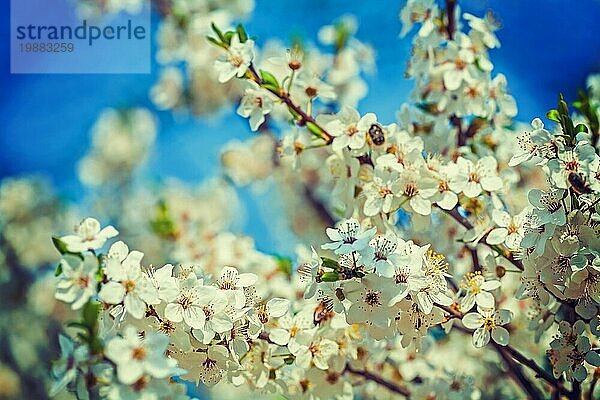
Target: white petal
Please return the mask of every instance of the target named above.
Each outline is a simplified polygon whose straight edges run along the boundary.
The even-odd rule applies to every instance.
[[[486,242],[491,245],[497,245],[503,243],[509,231],[505,228],[495,228],[489,233],[486,239]]]
[[[473,334],[473,345],[478,348],[484,347],[485,345],[489,343],[490,337],[490,333],[485,328],[481,327],[476,330]]]
[[[275,343],[279,345],[284,346],[289,342],[290,337],[290,333],[288,330],[280,328],[274,328],[269,334],[269,339],[273,341]]]
[[[478,313],[473,312],[467,314],[463,316],[462,321],[463,324],[466,328],[471,329],[476,329],[482,326],[483,324],[483,320],[482,316]]]
[[[102,301],[111,304],[117,304],[122,302],[125,295],[125,291],[124,287],[120,284],[116,282],[109,282],[103,285],[99,293],[99,296]]]
[[[495,300],[492,294],[486,291],[482,291],[476,295],[476,302],[479,307],[488,308],[493,308],[495,304]]]
[[[282,316],[287,313],[290,304],[289,300],[281,298],[273,298],[267,302],[267,311],[269,315],[273,317],[278,318]]]
[[[505,346],[508,344],[509,340],[509,332],[504,328],[500,326],[499,328],[498,326],[492,329],[492,337],[495,342],[500,345]]]

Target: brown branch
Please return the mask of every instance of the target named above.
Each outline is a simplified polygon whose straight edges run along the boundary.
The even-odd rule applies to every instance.
[[[445,210],[438,207],[442,211],[449,215],[464,227],[469,230],[474,228],[473,224],[467,219],[461,215],[456,207],[451,210]],[[502,251],[498,251],[498,253],[512,264],[521,271],[523,271],[524,267],[521,261],[514,258],[511,252],[504,246],[499,246]],[[480,241],[479,243],[482,243],[491,248],[494,248],[488,244],[484,241]],[[485,239],[486,236],[484,235],[481,240]]]
[[[348,372],[354,375],[361,376],[366,379],[374,382],[389,389],[389,390],[404,396],[409,399],[410,395],[410,391],[406,388],[398,385],[379,376],[365,370],[357,370],[351,367],[352,366],[348,363],[345,368],[344,372]],[[270,339],[266,332],[261,332],[258,337],[258,339],[266,341],[269,343],[274,344]]]
[[[391,391],[401,395],[409,399],[411,394],[407,388],[398,385],[379,376],[365,370],[356,370],[348,363],[346,366],[345,372],[348,372],[354,375],[360,376],[366,379],[374,382],[380,385],[385,387]]]
[[[310,204],[316,212],[320,218],[327,227],[333,227],[336,223],[335,219],[331,214],[325,205],[318,199],[310,188],[306,185],[304,185],[304,194],[306,198]]]
[[[456,25],[455,12],[456,8],[457,0],[446,0],[446,11],[448,20],[446,27],[449,41],[454,39],[454,34],[456,30]]]
[[[537,364],[534,360],[526,357],[515,349],[509,346],[506,346],[505,349],[508,354],[517,361],[522,364],[526,366],[536,373],[536,377],[541,378],[549,384],[558,389],[562,392],[563,389],[560,384],[554,377],[554,376],[539,366]]]
[[[293,115],[297,118],[297,124],[300,126],[304,126],[308,123],[314,124],[320,131],[323,139],[327,144],[331,144],[333,142],[334,136],[328,133],[323,127],[319,125],[313,117],[307,114],[297,105],[292,100],[289,94],[283,90],[275,90],[269,87],[262,87],[266,90],[273,94],[285,104],[291,110]],[[261,85],[265,83],[251,63],[248,69],[251,75],[251,79],[255,81],[257,84]]]
[[[471,249],[467,247],[466,247],[470,254],[472,259],[472,271],[474,272],[478,271],[482,271],[482,268],[479,262],[478,253],[477,254],[477,249]]]
[[[507,352],[505,347],[492,342],[492,344],[505,363],[507,371],[516,382],[529,396],[532,400],[541,400],[545,398],[542,392],[527,378],[523,372],[521,365],[517,364]]]
[[[532,359],[526,357],[516,349],[509,345],[505,346],[501,346],[492,341],[491,343],[496,351],[504,358],[505,354],[524,366],[526,366],[534,372],[536,377],[540,378],[550,385],[553,389],[561,393],[568,395],[571,393],[551,374],[542,368]],[[462,320],[463,313],[451,307],[443,306],[437,306],[449,314],[453,317]],[[473,331],[461,325],[454,324],[454,328],[463,333],[471,335]]]

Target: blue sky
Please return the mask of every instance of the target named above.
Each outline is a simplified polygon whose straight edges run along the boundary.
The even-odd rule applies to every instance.
[[[66,197],[75,198],[82,192],[76,180],[74,165],[86,150],[89,143],[89,130],[98,114],[105,107],[152,106],[148,98],[148,90],[156,78],[156,64],[151,75],[10,75],[9,70],[9,2],[4,1],[0,15],[0,29],[3,39],[0,43],[0,114],[3,122],[0,128],[0,177],[30,173],[41,173],[50,177]],[[503,46],[491,53],[496,70],[507,75],[510,90],[517,100],[519,107],[519,119],[529,121],[554,106],[558,91],[573,99],[578,87],[584,86],[586,75],[600,71],[600,41],[597,36],[597,24],[600,19],[600,2],[596,0],[460,0],[464,10],[480,15],[490,7],[504,26],[498,33]],[[397,14],[403,2],[385,0],[376,2],[332,0],[256,0],[256,8],[252,18],[247,22],[247,28],[259,41],[271,37],[287,39],[292,35],[299,35],[314,40],[319,27],[346,13],[354,14],[360,22],[358,37],[374,46],[377,51],[378,74],[367,79],[371,90],[359,107],[362,112],[375,111],[383,121],[392,121],[400,104],[407,99],[413,83],[404,79],[404,70],[410,46],[410,37],[401,40],[398,36],[400,27]],[[229,139],[248,135],[247,123],[235,115],[233,107],[218,119],[175,122],[170,113],[159,113],[160,127],[157,149],[148,174],[155,178],[176,176],[190,182],[196,182],[218,173],[217,158],[219,147]],[[271,251],[274,243],[266,234],[256,202],[244,190],[243,197],[248,205],[248,215],[244,230],[257,238],[260,247]]]

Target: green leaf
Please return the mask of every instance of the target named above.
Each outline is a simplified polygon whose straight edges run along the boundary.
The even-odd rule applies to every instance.
[[[340,267],[338,262],[332,259],[325,257],[321,257],[322,261],[322,266],[326,268],[329,268],[335,270],[339,270]]]
[[[60,276],[62,273],[63,272],[62,263],[59,263],[57,267],[56,268],[54,275],[56,277]]]
[[[317,125],[314,123],[309,121],[309,122],[306,123],[306,126],[310,133],[319,138],[323,138],[323,132],[321,128]]]
[[[208,36],[206,36],[206,39],[211,43],[218,47],[225,49],[227,49],[227,45],[226,45],[223,43],[212,37]]]
[[[339,280],[340,278],[340,274],[337,272],[325,272],[321,277],[321,281],[324,282],[334,282]]]
[[[588,129],[586,125],[581,123],[575,127],[575,131],[576,133],[580,133],[583,132],[588,133]]]
[[[101,306],[99,302],[89,300],[84,307],[82,311],[83,324],[87,327],[89,331],[94,335],[97,330],[98,318],[100,311]]]
[[[293,270],[292,265],[292,261],[290,258],[277,255],[275,255],[275,257],[277,261],[277,266],[278,270],[284,273],[288,276],[291,276]]]
[[[241,43],[243,43],[247,41],[248,40],[248,36],[242,24],[238,24],[237,28],[236,29],[237,32]]]
[[[68,249],[67,251],[67,246],[63,241],[58,238],[54,236],[52,237],[52,241],[55,247],[59,252],[59,253],[63,255],[69,253]]]
[[[560,117],[558,111],[555,109],[551,109],[546,113],[546,117],[550,120],[554,121],[558,123],[560,122]]]
[[[175,239],[178,235],[178,230],[176,225],[170,214],[169,210],[165,201],[160,200],[157,205],[157,209],[155,217],[150,221],[150,226],[153,232],[160,237],[164,239],[171,240]]]
[[[212,29],[221,41],[221,42],[225,42],[225,37],[219,28],[213,23],[212,21],[211,26]]]
[[[568,106],[564,99],[562,92],[559,96],[559,100],[557,109],[558,113],[562,116],[566,115],[568,116],[569,115]]]
[[[263,70],[260,70],[260,76],[262,81],[261,86],[268,89],[275,91],[279,91],[280,87],[279,83],[276,78],[275,76],[268,72]]]
[[[227,44],[229,46],[233,37],[236,33],[237,32],[229,31],[224,34],[224,38],[223,42]]]

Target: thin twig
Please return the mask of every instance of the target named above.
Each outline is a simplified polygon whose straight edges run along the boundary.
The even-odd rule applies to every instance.
[[[503,349],[506,353],[516,361],[532,370],[536,375],[550,385],[556,390],[564,394],[569,394],[570,392],[552,375],[541,367],[532,359],[526,357],[516,349],[509,345],[505,346],[498,346],[495,342],[491,342],[495,350]],[[462,320],[463,313],[451,307],[443,306],[437,306],[439,307],[448,313],[453,317]],[[463,333],[471,335],[473,331],[462,326],[454,323],[454,328]]]
[[[467,229],[469,230],[474,228],[473,224],[464,217],[459,213],[456,207],[451,210],[445,210],[441,208],[440,209],[449,215]],[[497,251],[500,255],[510,262],[521,271],[523,271],[524,267],[521,261],[514,258],[511,252],[503,246],[501,246],[501,251]],[[491,247],[484,241],[480,241],[487,246]]]
[[[313,117],[305,112],[297,105],[293,102],[289,94],[283,90],[274,90],[274,89],[265,87],[264,89],[270,92],[282,101],[293,113],[298,118],[297,123],[300,126],[304,126],[308,123],[314,124],[320,131],[323,139],[327,144],[333,143],[334,136],[328,133],[326,129],[319,125]],[[261,85],[265,83],[252,64],[248,68],[252,77],[250,78],[258,84]]]
[[[506,345],[505,349],[508,354],[517,361],[522,364],[526,366],[535,372],[536,376],[542,379],[557,389],[562,393],[566,393],[565,390],[554,376],[542,368],[532,359],[526,357],[522,354],[512,347]]]
[[[497,344],[492,342],[493,346],[504,361],[508,372],[511,376],[528,395],[532,400],[540,400],[544,399],[544,395],[524,374],[521,366],[514,361],[508,353],[506,348]]]
[[[391,391],[401,395],[407,398],[410,398],[411,392],[406,388],[398,385],[379,376],[365,370],[357,370],[353,368],[350,364],[346,364],[346,368],[345,371],[355,375],[360,376],[366,379],[374,382],[380,385],[385,387]]]
[[[454,34],[456,30],[455,10],[456,8],[457,0],[446,0],[446,10],[448,19],[446,29],[447,27],[448,40],[454,40]]]
[[[306,198],[313,208],[317,213],[325,225],[325,226],[330,227],[334,226],[336,221],[327,208],[315,195],[311,189],[306,185],[304,185],[304,193]]]

